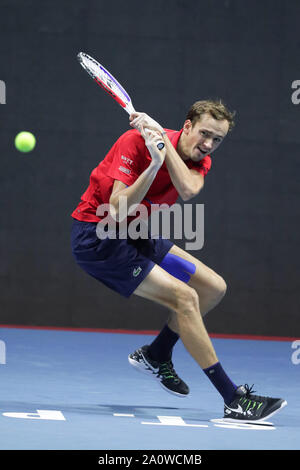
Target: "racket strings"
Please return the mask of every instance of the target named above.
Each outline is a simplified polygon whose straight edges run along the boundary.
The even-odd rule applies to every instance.
[[[79,61],[83,67],[96,82],[106,91],[130,114],[135,111],[132,104],[130,97],[124,89],[114,77],[100,64],[94,59],[85,53],[81,52],[78,56]]]

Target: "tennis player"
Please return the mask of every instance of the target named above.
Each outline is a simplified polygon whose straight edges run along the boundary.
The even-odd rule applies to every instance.
[[[287,404],[284,399],[255,396],[251,386],[234,384],[221,365],[203,322],[204,315],[218,305],[226,292],[226,284],[223,278],[196,258],[170,241],[161,237],[153,239],[120,237],[117,231],[114,236],[98,237],[97,227],[104,219],[101,207],[108,202],[119,225],[124,219],[119,202],[126,197],[128,211],[125,215],[127,221],[134,220],[135,214],[132,209],[137,204],[143,204],[150,215],[152,204],[174,204],[179,196],[185,201],[189,201],[201,191],[212,162],[211,156],[234,126],[234,116],[221,101],[196,101],[188,111],[182,129],[178,131],[166,129],[145,113],[133,113],[130,117],[131,130],[124,133],[114,144],[103,160],[91,173],[89,186],[72,214],[74,220],[72,228],[72,252],[79,266],[96,279],[125,298],[135,295],[148,299],[165,307],[171,312],[167,323],[151,344],[142,346],[129,355],[128,360],[131,365],[157,380],[165,390],[179,397],[186,397],[190,388],[176,373],[172,360],[172,351],[179,338],[224,400],[224,418],[240,421],[259,421],[268,418]],[[166,146],[158,151],[158,144],[162,140]]]

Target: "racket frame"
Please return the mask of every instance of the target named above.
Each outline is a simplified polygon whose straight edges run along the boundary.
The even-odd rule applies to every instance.
[[[129,95],[126,91],[111,73],[102,65],[93,58],[87,54],[83,52],[79,52],[77,55],[77,59],[81,65],[97,84],[103,89],[130,115],[135,112],[131,99]],[[93,68],[88,66],[85,60],[90,61],[99,69],[98,75]],[[159,142],[156,147],[160,150],[163,149],[165,145],[163,142]],[[116,88],[115,92],[111,83],[113,83]],[[101,76],[106,78],[104,80]]]

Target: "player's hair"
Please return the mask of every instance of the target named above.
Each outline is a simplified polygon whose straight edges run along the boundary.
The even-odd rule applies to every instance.
[[[191,121],[193,126],[200,119],[203,114],[210,114],[214,119],[219,120],[227,120],[229,124],[229,131],[231,131],[235,124],[234,120],[235,112],[230,112],[225,105],[221,100],[204,100],[202,101],[198,101],[193,104],[190,108],[187,114],[186,119]]]

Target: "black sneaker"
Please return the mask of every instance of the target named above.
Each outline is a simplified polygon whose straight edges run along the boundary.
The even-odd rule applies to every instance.
[[[252,393],[252,388],[246,384],[243,386],[239,386],[236,391],[234,400],[228,405],[224,404],[224,418],[231,422],[262,422],[276,413],[282,408],[288,404],[284,399],[266,397],[254,395],[255,391]]]
[[[179,397],[186,397],[189,393],[189,388],[180,377],[179,377],[174,369],[172,361],[170,360],[160,363],[150,359],[147,353],[149,347],[150,346],[146,345],[138,349],[128,356],[128,360],[131,365],[140,371],[149,375],[157,379],[162,387],[167,391]]]

